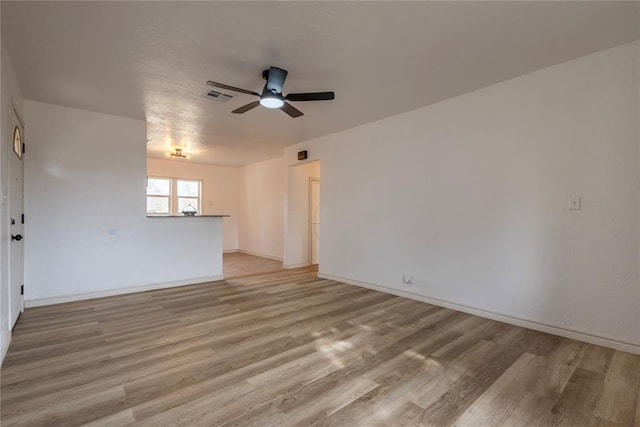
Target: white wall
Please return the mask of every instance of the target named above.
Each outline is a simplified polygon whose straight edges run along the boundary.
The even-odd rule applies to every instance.
[[[1,134],[0,169],[1,196],[0,203],[0,364],[3,360],[10,343],[11,335],[9,321],[9,291],[8,254],[10,238],[8,206],[6,200],[8,193],[8,156],[12,153],[13,131],[12,122],[13,108],[14,106],[22,118],[23,99],[10,56],[3,43],[0,42],[0,78],[1,82],[0,97]]]
[[[289,147],[285,152],[286,164],[296,164],[296,151],[307,149],[311,157],[322,161],[321,215],[322,227],[320,272],[326,275],[384,287],[392,292],[411,292],[415,298],[431,298],[491,317],[501,313],[514,323],[524,318],[529,325],[543,329],[549,324],[558,333],[635,351],[640,351],[639,218],[639,41],[560,64],[427,107]],[[583,210],[568,211],[567,197],[582,195]],[[414,275],[413,285],[403,285],[401,277],[408,272]]]
[[[285,235],[287,236],[284,247],[284,267],[293,268],[310,265],[309,218],[309,209],[310,205],[309,192],[310,178],[320,178],[320,162],[314,162],[292,165],[287,168],[287,202]],[[320,240],[322,240],[322,223],[320,229]]]
[[[25,119],[28,124],[28,148],[25,158],[25,301],[30,305],[122,291],[148,286],[176,285],[220,278],[222,273],[222,225],[220,219],[200,218],[146,218],[145,188],[146,184],[146,131],[145,122],[30,101],[25,101]]]
[[[281,260],[283,255],[284,214],[285,176],[283,158],[274,159],[252,164],[242,168],[240,181],[239,218],[239,249],[244,252]]]
[[[234,167],[227,167],[201,164],[176,160],[166,160],[150,158],[147,161],[147,175],[191,179],[198,179],[202,181],[202,214],[212,215],[219,214],[231,215],[223,220],[224,230],[223,249],[232,251],[238,249],[238,199],[240,172],[240,168]]]

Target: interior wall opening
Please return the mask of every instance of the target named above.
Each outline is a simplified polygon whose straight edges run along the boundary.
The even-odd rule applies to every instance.
[[[320,247],[321,232],[320,213],[320,185],[321,175],[320,160],[291,166],[287,169],[287,205],[285,251],[284,262],[285,268],[293,268],[319,264],[321,260]]]

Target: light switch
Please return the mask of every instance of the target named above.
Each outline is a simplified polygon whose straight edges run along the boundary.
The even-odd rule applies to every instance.
[[[581,197],[579,196],[570,196],[568,199],[568,209],[571,210],[581,210]]]

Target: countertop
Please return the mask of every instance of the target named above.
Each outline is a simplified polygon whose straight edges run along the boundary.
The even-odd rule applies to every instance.
[[[217,218],[230,217],[230,215],[221,214],[219,215],[196,215],[192,216],[186,215],[147,215],[147,218]]]

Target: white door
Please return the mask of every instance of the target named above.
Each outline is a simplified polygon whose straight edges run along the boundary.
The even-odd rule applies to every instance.
[[[22,129],[14,113],[14,122],[11,129],[12,135],[10,140],[13,144],[7,151],[9,158],[9,190],[8,199],[9,223],[11,240],[9,245],[9,321],[12,329],[23,309],[23,297],[22,293],[23,277],[23,182],[23,161]]]
[[[315,265],[319,263],[319,242],[320,220],[320,180],[312,177],[310,180],[310,260],[312,265]]]

